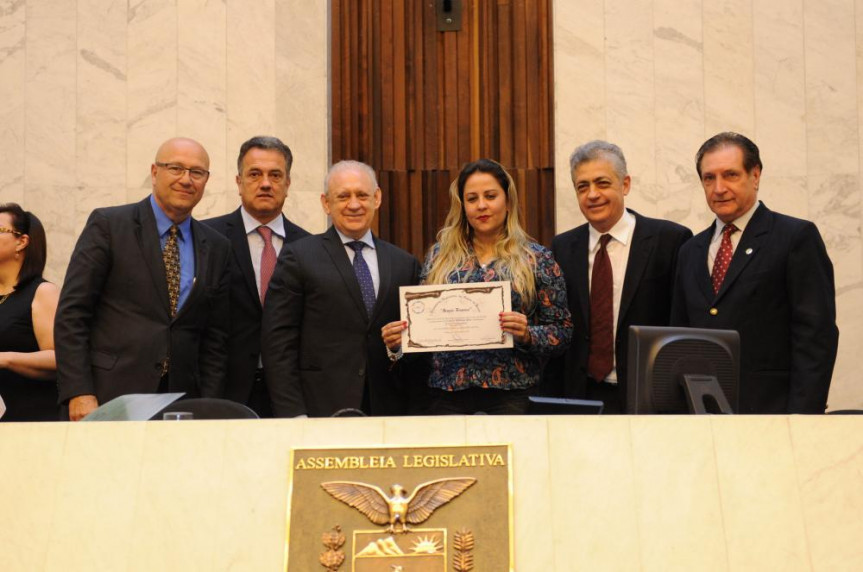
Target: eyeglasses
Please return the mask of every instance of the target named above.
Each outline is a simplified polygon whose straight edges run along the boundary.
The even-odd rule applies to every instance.
[[[173,177],[179,178],[183,176],[186,171],[188,171],[191,179],[195,181],[201,181],[206,180],[209,176],[210,172],[200,168],[187,168],[181,165],[173,163],[166,163],[156,162],[155,164],[159,167],[166,169]]]
[[[4,234],[8,233],[13,234],[17,236],[22,236],[20,235],[24,234],[14,229],[0,226],[0,234]]]
[[[263,178],[264,174],[261,170],[253,169],[244,174],[244,178],[250,182],[258,182]],[[270,182],[277,184],[281,183],[287,176],[281,171],[271,171],[266,174]]]

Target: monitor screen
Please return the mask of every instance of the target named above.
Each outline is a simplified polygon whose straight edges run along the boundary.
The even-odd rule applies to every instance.
[[[740,342],[738,332],[729,330],[716,330],[674,327],[630,326],[629,333],[627,395],[627,412],[638,414],[667,413],[690,413],[690,408],[682,383],[684,376],[707,376],[715,378],[733,412],[737,411],[738,399]]]

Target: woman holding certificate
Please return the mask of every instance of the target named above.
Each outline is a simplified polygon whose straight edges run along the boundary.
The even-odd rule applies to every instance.
[[[431,354],[431,370],[428,379],[429,414],[519,414],[527,412],[529,395],[539,382],[542,369],[548,358],[565,350],[571,341],[572,325],[567,303],[565,285],[560,269],[549,251],[531,239],[520,226],[517,190],[513,180],[501,165],[492,160],[481,159],[465,165],[450,188],[451,207],[436,244],[430,249],[424,265],[421,280],[426,285],[495,282],[510,282],[511,310],[499,312],[499,329],[513,337],[512,347],[503,349],[476,349],[468,351],[436,351]],[[388,323],[382,330],[382,336],[393,360],[401,357],[402,334],[408,327],[406,320]]]

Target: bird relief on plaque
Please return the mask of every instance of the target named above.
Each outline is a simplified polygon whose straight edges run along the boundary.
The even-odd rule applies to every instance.
[[[291,488],[288,518],[286,569],[303,571],[398,572],[432,572],[511,571],[513,563],[512,544],[511,449],[507,444],[451,447],[337,449],[294,449],[291,455]]]

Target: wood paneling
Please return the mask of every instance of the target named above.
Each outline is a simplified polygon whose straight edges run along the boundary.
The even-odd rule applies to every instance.
[[[437,32],[435,0],[416,2],[400,0],[332,0],[332,160],[357,159],[375,167],[384,196],[375,229],[380,236],[422,257],[442,224],[449,207],[448,188],[463,164],[485,156],[500,161],[515,178],[528,231],[543,244],[549,244],[554,233],[552,57],[550,0],[464,0],[461,29],[456,32]]]

